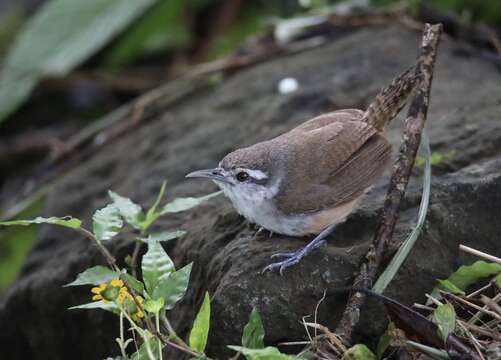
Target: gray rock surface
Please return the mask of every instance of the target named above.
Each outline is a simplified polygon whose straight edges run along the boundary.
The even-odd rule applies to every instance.
[[[214,166],[226,153],[238,147],[273,137],[318,114],[340,108],[365,108],[378,89],[415,61],[420,34],[394,26],[367,28],[310,51],[275,59],[239,72],[216,87],[183,101],[152,122],[106,146],[101,152],[60,181],[48,198],[45,215],[73,215],[85,219],[88,226],[92,212],[106,202],[106,189],[112,189],[145,205],[152,202],[163,179],[169,179],[168,197],[201,195],[215,190],[215,186],[201,181],[185,180],[183,175],[195,169]],[[319,308],[318,321],[333,329],[342,312],[346,295],[334,294],[336,289],[350,284],[376,227],[387,183],[387,176],[374,187],[358,210],[342,225],[326,246],[318,250],[282,277],[275,273],[260,274],[273,252],[301,247],[307,239],[262,235],[255,237],[253,227],[236,214],[226,199],[216,198],[194,210],[160,221],[161,228],[185,228],[189,233],[166,248],[178,267],[192,261],[194,265],[187,296],[170,315],[175,328],[186,335],[205,290],[211,293],[213,313],[208,353],[219,358],[226,358],[225,345],[239,344],[242,329],[253,306],[258,308],[264,320],[267,344],[304,339],[306,335],[300,318],[314,313],[316,304],[326,291],[328,295]],[[434,168],[431,205],[424,230],[416,246],[386,294],[409,304],[420,300],[435,284],[435,279],[445,277],[463,262],[472,260],[458,253],[458,244],[463,243],[500,257],[501,204],[501,75],[494,65],[470,55],[455,53],[455,42],[445,37],[440,47],[431,99],[428,130],[433,151],[448,155],[448,159]],[[0,305],[2,359],[99,359],[119,352],[113,340],[118,333],[118,320],[103,312],[67,311],[66,307],[89,301],[88,289],[60,288],[79,272],[104,261],[88,241],[69,231],[47,227],[43,229],[17,281],[4,297]],[[395,234],[395,242],[402,240],[414,224],[420,199],[420,180],[413,179]],[[372,339],[384,326],[385,314],[380,311],[365,311],[359,337]],[[295,77],[301,86],[298,92],[288,95],[277,93],[277,84],[283,77]],[[132,248],[131,239],[125,237],[112,241],[111,250],[122,259]],[[396,149],[400,140],[401,122],[397,120],[387,134]]]

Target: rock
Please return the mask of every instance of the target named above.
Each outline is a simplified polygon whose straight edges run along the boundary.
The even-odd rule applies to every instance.
[[[215,88],[192,97],[168,109],[165,114],[108,145],[98,154],[59,181],[47,200],[45,215],[73,215],[84,219],[87,226],[94,210],[106,202],[106,190],[111,189],[144,205],[152,203],[163,179],[168,178],[168,197],[206,194],[216,187],[203,181],[184,180],[183,176],[191,170],[214,166],[225,154],[233,149],[275,136],[318,114],[340,108],[365,107],[379,88],[414,62],[421,34],[396,26],[367,28],[312,50],[269,61],[237,73]],[[169,315],[175,327],[182,336],[188,332],[205,290],[210,291],[213,310],[208,352],[214,357],[226,358],[226,345],[239,344],[242,329],[253,306],[258,308],[263,318],[268,344],[307,338],[301,318],[312,314],[326,291],[326,297],[318,308],[317,321],[333,329],[341,315],[347,295],[335,291],[350,284],[377,226],[379,210],[385,195],[387,180],[386,176],[374,187],[358,210],[342,225],[326,246],[318,250],[282,277],[275,273],[260,274],[273,252],[301,247],[308,240],[275,235],[270,238],[265,234],[254,236],[255,230],[235,212],[225,198],[216,198],[194,210],[161,220],[161,228],[188,230],[188,234],[167,248],[178,268],[193,260],[194,266],[187,295]],[[458,253],[458,244],[463,243],[498,256],[501,250],[497,237],[501,230],[497,214],[501,213],[501,159],[498,148],[501,143],[501,110],[500,75],[493,65],[476,57],[456,54],[456,43],[445,36],[440,48],[431,98],[428,130],[433,151],[440,153],[445,160],[435,168],[430,209],[424,230],[409,258],[386,293],[407,304],[423,300],[424,294],[432,289],[437,278],[443,278],[469,258]],[[68,230],[47,227],[43,229],[18,278],[0,303],[0,323],[4,325],[0,337],[4,359],[95,359],[119,354],[114,339],[117,335],[118,319],[98,311],[68,311],[66,307],[90,301],[89,289],[61,288],[81,271],[104,261],[87,240]],[[404,239],[414,224],[420,199],[420,180],[412,180],[395,234],[395,243]],[[366,310],[358,334],[361,338],[373,340],[385,325],[383,312]],[[130,237],[125,236],[110,243],[111,250],[121,260],[130,252],[132,244]],[[296,79],[299,87],[296,92],[283,95],[276,90],[278,82],[289,77]],[[401,135],[401,121],[396,121],[387,134],[396,149]]]

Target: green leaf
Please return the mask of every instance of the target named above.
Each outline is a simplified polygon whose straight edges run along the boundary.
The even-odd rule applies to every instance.
[[[144,308],[150,313],[156,314],[161,310],[163,309],[165,303],[163,298],[159,298],[155,300],[154,299],[150,299],[146,300],[144,304]]]
[[[471,265],[462,266],[447,279],[451,283],[456,286],[459,290],[464,291],[471,285],[477,282],[482,279],[496,275],[501,272],[501,265],[496,263],[489,263],[482,260],[477,261]]]
[[[136,204],[130,199],[119,195],[109,190],[109,195],[113,202],[113,203],[118,210],[120,214],[125,220],[127,223],[136,229],[140,229],[140,223],[143,219],[144,215],[140,206]]]
[[[112,302],[96,301],[90,303],[74,306],[67,309],[71,310],[82,309],[88,310],[95,309],[100,309],[118,314],[120,313],[120,310],[116,304]]]
[[[230,345],[227,347],[241,353],[248,359],[251,360],[296,360],[301,358],[294,356],[283,354],[275,347],[267,347],[260,349],[250,349],[245,347]]]
[[[433,359],[442,360],[450,360],[450,358],[447,353],[446,351],[441,350],[431,347],[412,341],[408,340],[406,343],[411,346],[423,353],[429,356]]]
[[[380,360],[382,359],[385,352],[389,346],[391,342],[392,338],[391,333],[395,328],[395,325],[391,322],[390,322],[387,329],[384,334],[381,335],[378,342],[376,350],[376,358]]]
[[[190,333],[189,338],[189,345],[191,349],[198,352],[203,353],[205,349],[207,342],[210,324],[210,299],[207,291],[205,294],[204,300],[194,322],[193,327]]]
[[[159,242],[150,242],[148,245],[148,249],[142,259],[142,270],[144,283],[149,294],[152,294],[157,285],[161,279],[167,277],[175,270],[173,262],[162,247]]]
[[[122,273],[121,276],[123,276],[127,281],[127,282],[130,286],[135,291],[140,295],[144,295],[145,292],[144,285],[141,281],[137,280],[136,278],[129,274]]]
[[[255,349],[264,348],[264,329],[261,318],[256,308],[253,308],[250,314],[248,323],[244,327],[242,338],[242,346],[248,348]]]
[[[3,68],[0,74],[0,122],[18,108],[29,95],[40,78],[45,75],[63,76],[80,64],[100,49],[157,0],[117,1],[101,0],[53,0],[45,3],[29,21],[16,40],[5,59]]]
[[[450,281],[448,280],[438,280],[439,284],[440,284],[440,288],[454,294],[460,295],[464,295],[466,293],[460,289]]]
[[[89,268],[77,275],[77,279],[72,282],[63,286],[67,287],[69,286],[92,285],[97,285],[108,282],[115,278],[119,278],[121,274],[111,270],[107,267],[103,266],[95,266],[90,268]]]
[[[362,344],[357,344],[347,350],[343,355],[342,360],[376,360],[376,356],[374,354],[366,345]]]
[[[167,1],[160,1],[147,12],[140,20],[124,33],[118,40],[114,42],[112,47],[105,55],[105,64],[114,68],[120,68],[141,56],[147,54],[153,54],[163,50],[183,48],[190,40],[190,31],[188,27],[188,23],[183,16],[183,12],[187,3],[183,0],[171,0]]]
[[[176,231],[165,231],[149,234],[147,238],[140,238],[138,239],[146,243],[151,242],[162,242],[172,240],[178,238],[182,236],[187,232],[185,231],[180,230]]]
[[[120,216],[120,213],[117,207],[113,204],[110,204],[105,207],[101,209],[96,211],[93,216],[93,228],[94,234],[99,241],[108,240],[114,237],[121,229],[123,225],[123,222]]]
[[[456,314],[454,308],[451,304],[447,303],[438,306],[434,311],[432,316],[433,322],[437,323],[439,334],[445,342],[450,334],[454,332],[456,320]]]
[[[165,301],[165,306],[166,310],[172,309],[179,300],[182,299],[186,292],[188,285],[191,271],[192,267],[192,262],[182,268],[170,274],[170,276],[162,278],[157,285],[154,290],[152,296],[155,299],[163,298]]]
[[[496,283],[498,287],[501,287],[501,273],[497,275],[495,279]]]
[[[74,229],[77,229],[81,227],[81,220],[74,218],[70,216],[64,217],[51,217],[49,218],[37,217],[31,220],[20,220],[4,221],[0,222],[0,226],[27,226],[33,224],[52,224]]]
[[[222,193],[219,191],[205,196],[195,198],[195,197],[178,198],[171,202],[165,205],[160,212],[161,215],[168,213],[173,213],[185,211],[195,207],[208,200]]]

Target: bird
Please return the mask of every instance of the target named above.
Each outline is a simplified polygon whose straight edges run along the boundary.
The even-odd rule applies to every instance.
[[[341,109],[317,116],[274,138],[229,153],[221,160],[216,168],[193,171],[185,177],[209,179],[216,183],[238,212],[249,221],[273,233],[299,237],[317,235],[306,246],[294,251],[276,253],[271,257],[282,259],[265,267],[264,271],[277,270],[282,274],[284,270],[300,262],[304,257],[323,244],[334,231],[337,225],[343,222],[356,207],[367,192],[384,172],[391,160],[391,146],[385,136],[385,129],[398,114],[405,104],[420,78],[416,66],[412,66],[397,77],[377,94],[365,111],[358,109]]]

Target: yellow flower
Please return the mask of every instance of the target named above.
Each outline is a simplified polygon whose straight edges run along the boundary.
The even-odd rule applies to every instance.
[[[126,287],[121,287],[117,298],[117,302],[122,306],[126,298],[127,299],[131,299],[132,301],[132,297],[131,295],[128,291]]]
[[[120,288],[124,287],[124,284],[122,280],[118,278],[114,278],[116,279],[111,280],[110,285],[116,287]]]
[[[98,286],[91,289],[92,294],[96,294],[92,298],[93,301],[99,301],[101,300],[105,302],[112,301],[116,299],[123,291],[127,292],[127,290],[124,286],[123,280],[116,278],[107,283],[103,283]]]
[[[132,315],[133,319],[137,321],[138,320],[144,317],[144,312],[139,308],[137,308],[137,311],[133,314]],[[142,309],[144,301],[143,297],[139,296],[136,296],[137,303],[138,302],[141,306]]]
[[[95,294],[92,298],[93,301],[97,301],[102,300],[106,303],[107,301],[101,294],[106,288],[107,286],[104,282],[97,287],[92,288],[91,291],[94,295]]]
[[[138,309],[136,313],[132,314],[132,318],[136,321],[137,321],[142,318],[144,317],[144,312],[142,310]]]

